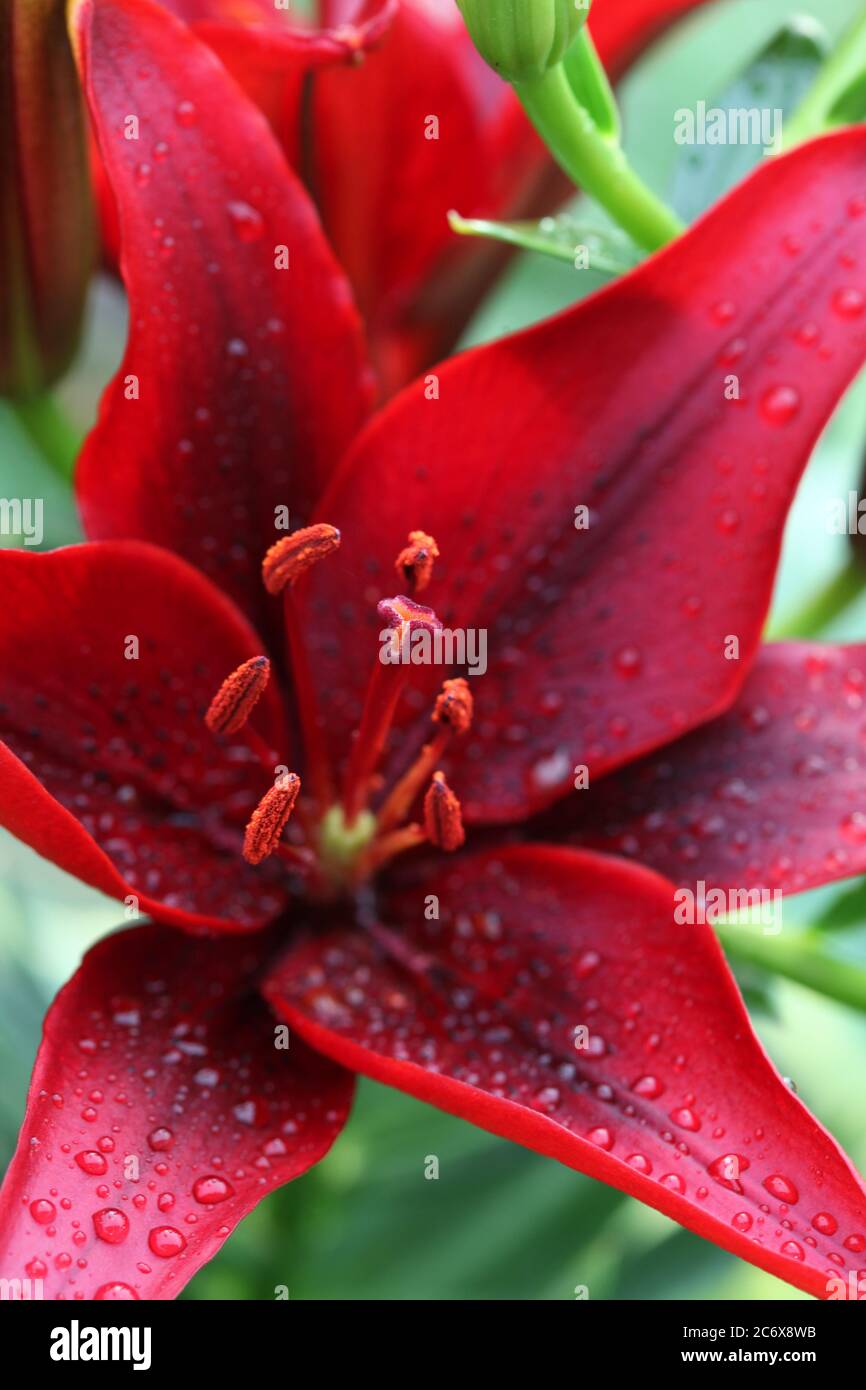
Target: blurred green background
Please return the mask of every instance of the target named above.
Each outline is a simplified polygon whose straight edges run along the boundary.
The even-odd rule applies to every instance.
[[[372,1083],[362,1082],[353,1119],[327,1159],[311,1173],[266,1200],[228,1241],[217,1259],[194,1278],[183,1298],[271,1299],[277,1285],[287,1285],[292,1299],[572,1299],[576,1285],[588,1285],[591,1299],[803,1298],[798,1292],[690,1235],[657,1214],[588,1179]],[[118,907],[51,867],[7,836],[0,847],[0,1168],[13,1151],[45,1005],[91,943],[119,923]],[[670,196],[683,183],[682,151],[673,142],[674,111],[718,98],[775,36],[787,17],[811,11],[833,38],[862,7],[862,0],[817,0],[797,6],[788,0],[724,0],[681,24],[640,63],[620,90],[630,155],[646,179]],[[782,1074],[795,1079],[800,1096],[866,1170],[866,1116],[856,1078],[866,1066],[866,1018],[803,987],[751,971],[742,977],[759,1033]],[[818,532],[813,519],[829,499],[858,486],[866,446],[866,380],[851,391],[816,453],[790,519],[774,613],[783,621],[845,562],[845,541]],[[560,262],[523,255],[473,325],[470,342],[498,335],[565,305],[601,282]],[[83,428],[93,418],[99,391],[120,359],[126,326],[122,295],[104,283],[94,291],[87,342],[81,361],[60,392],[69,413]],[[44,497],[47,548],[78,538],[74,506],[0,405],[0,495]],[[832,934],[831,948],[854,966],[866,966],[866,905],[847,914],[851,924]],[[852,885],[803,896],[786,905],[786,922],[813,921]],[[866,638],[866,600],[860,600],[826,634],[835,638]],[[428,1154],[439,1157],[439,1181],[423,1176]]]

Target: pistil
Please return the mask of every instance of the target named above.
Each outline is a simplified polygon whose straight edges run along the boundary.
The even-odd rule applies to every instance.
[[[265,587],[272,596],[283,594],[285,630],[297,710],[306,753],[305,776],[320,813],[333,802],[335,793],[324,730],[318,711],[318,697],[312,674],[293,590],[298,579],[316,564],[334,553],[340,547],[340,532],[333,526],[320,523],[285,536],[267,551],[262,564],[262,576]]]

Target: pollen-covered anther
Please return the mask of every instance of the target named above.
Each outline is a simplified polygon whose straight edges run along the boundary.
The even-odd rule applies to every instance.
[[[470,729],[473,717],[474,701],[467,681],[461,677],[444,681],[440,694],[436,700],[432,718],[435,723],[445,726],[458,735],[463,735]]]
[[[267,686],[270,674],[270,662],[266,656],[257,656],[240,665],[222,684],[213,699],[205,715],[205,723],[212,732],[218,734],[234,734],[244,727],[253,709]]]
[[[246,828],[243,849],[243,858],[250,864],[257,865],[273,853],[279,845],[283,832],[295,806],[301,786],[300,778],[294,772],[282,775],[272,788],[265,794],[253,814]]]
[[[339,548],[341,538],[338,529],[328,524],[320,523],[302,529],[282,538],[268,550],[262,563],[263,582],[269,594],[276,596],[280,594],[287,585],[293,583],[310,568]]]
[[[459,800],[449,787],[442,772],[438,770],[434,775],[424,800],[424,824],[429,841],[437,847],[448,852],[452,852],[460,848],[465,841],[461,806]]]
[[[397,572],[405,581],[411,592],[418,593],[427,588],[432,576],[434,564],[440,553],[435,538],[422,531],[416,530],[409,533],[407,546],[398,555],[395,566]]]

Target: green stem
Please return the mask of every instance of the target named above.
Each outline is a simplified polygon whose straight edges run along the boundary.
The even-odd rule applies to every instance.
[[[716,931],[726,951],[737,958],[807,987],[816,992],[862,1011],[866,1011],[866,969],[830,954],[820,933],[810,930],[790,930],[774,935],[764,934],[754,927],[717,923]]]
[[[847,90],[866,71],[866,10],[847,32],[823,65],[815,81],[800,106],[785,125],[781,147],[783,152],[823,132],[837,123],[844,123],[833,118],[834,109]]]
[[[6,402],[24,432],[49,466],[66,482],[71,478],[82,438],[72,426],[53,397],[46,395]]]
[[[675,238],[683,231],[683,225],[642,181],[629,165],[622,150],[603,133],[573,93],[564,67],[561,63],[536,79],[515,85],[515,90],[532,122],[563,169],[578,186],[597,200],[636,242],[649,251],[654,251]]]
[[[586,108],[604,139],[618,143],[620,138],[620,122],[618,106],[605,69],[599,58],[588,28],[584,25],[562,62],[572,91],[579,103]]]
[[[862,594],[866,585],[866,568],[858,558],[851,556],[844,567],[826,587],[811,599],[791,618],[777,624],[772,623],[766,635],[769,640],[798,639],[809,639],[819,635]]]

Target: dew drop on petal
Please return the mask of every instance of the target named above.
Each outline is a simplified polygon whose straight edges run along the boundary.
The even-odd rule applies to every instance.
[[[93,1214],[93,1224],[97,1237],[104,1242],[111,1245],[117,1245],[122,1243],[126,1240],[129,1230],[129,1220],[123,1212],[116,1208],[104,1208]]]
[[[775,1174],[769,1176],[763,1180],[763,1186],[772,1196],[789,1205],[793,1205],[799,1201],[799,1192],[795,1185],[787,1178],[781,1175]]]
[[[788,424],[798,414],[802,403],[800,393],[796,388],[785,385],[778,385],[767,390],[761,398],[760,413],[767,423],[777,426]]]
[[[825,1212],[819,1212],[812,1218],[811,1225],[820,1233],[827,1236],[833,1236],[838,1229],[838,1223],[834,1217],[830,1214]]]
[[[229,1182],[217,1175],[209,1175],[198,1178],[195,1182],[192,1190],[195,1200],[203,1205],[214,1205],[222,1202],[234,1195],[234,1190]]]
[[[91,1176],[100,1176],[106,1173],[108,1165],[107,1161],[103,1154],[95,1150],[77,1152],[75,1160],[81,1170]]]
[[[232,229],[239,241],[248,243],[258,239],[262,234],[264,227],[262,216],[258,211],[246,202],[236,200],[227,203],[227,212]]]
[[[186,1239],[176,1228],[165,1226],[153,1228],[148,1234],[148,1246],[154,1254],[162,1258],[172,1258],[184,1250],[186,1246]]]

